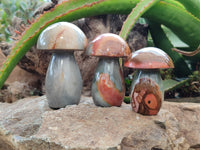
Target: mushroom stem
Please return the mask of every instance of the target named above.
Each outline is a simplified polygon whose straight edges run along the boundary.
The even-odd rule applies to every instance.
[[[161,107],[164,96],[163,92],[162,81],[159,69],[153,69],[147,70],[149,69],[146,69],[142,70],[138,70],[134,77],[131,88],[131,97],[130,95],[132,108],[135,112],[137,112],[144,115],[156,115],[159,111]]]
[[[93,79],[92,90],[92,95],[95,105],[100,106],[106,107],[113,106],[121,106],[122,103],[124,98],[125,93],[125,89],[124,80],[122,74],[122,72],[120,68],[118,59],[112,58],[100,58],[99,62],[97,66],[95,74]]]
[[[49,107],[54,108],[61,108],[66,106],[67,105],[78,104],[80,100],[81,93],[82,87],[82,80],[79,68],[74,58],[73,52],[58,52],[53,54],[47,71],[45,83],[46,92],[47,100],[48,98]]]

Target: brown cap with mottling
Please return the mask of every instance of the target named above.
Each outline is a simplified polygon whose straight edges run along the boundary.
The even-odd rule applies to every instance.
[[[121,57],[128,56],[131,52],[129,47],[127,43],[119,36],[115,34],[111,33],[106,33],[98,36],[92,41],[89,44],[86,50],[86,54],[90,56],[96,56],[113,57]]]
[[[56,51],[73,50],[71,51],[78,50],[84,50],[86,47],[88,43],[87,39],[84,33],[75,25],[71,23],[67,22],[58,22],[47,27],[40,35],[37,42],[37,49],[44,50]]]
[[[173,63],[171,59],[165,52],[160,49],[153,47],[148,47],[136,51],[130,54],[124,64],[125,67],[133,68],[138,69],[151,69],[168,68],[174,68],[174,67]]]

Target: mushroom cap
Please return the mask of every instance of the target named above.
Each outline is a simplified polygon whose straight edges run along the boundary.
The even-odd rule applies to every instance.
[[[174,68],[174,65],[171,59],[165,52],[158,48],[152,47],[146,47],[148,48],[143,48],[134,52],[129,55],[124,64],[125,67],[133,68],[138,69],[149,69],[170,68]]]
[[[131,52],[131,51],[127,43],[119,36],[115,34],[111,33],[105,33],[98,36],[92,41],[89,44],[86,50],[86,54],[90,56],[96,56],[113,57],[121,57],[128,56]]]
[[[58,51],[67,50],[84,50],[86,47],[88,43],[87,39],[84,33],[75,25],[71,23],[65,22],[59,22],[49,26],[44,30],[43,30],[38,39],[37,44],[37,49],[44,50]]]

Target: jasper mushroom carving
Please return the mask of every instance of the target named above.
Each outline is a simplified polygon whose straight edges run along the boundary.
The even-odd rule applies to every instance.
[[[163,99],[164,99],[164,94],[161,76],[159,68],[160,69],[175,68],[171,59],[165,52],[160,49],[153,47],[147,47],[149,48],[144,48],[130,54],[124,64],[125,68],[126,67],[137,69],[137,71],[134,77],[131,87],[131,93],[130,95],[132,108],[134,111],[144,115],[156,115],[159,111],[161,107]]]
[[[121,37],[115,34],[110,33],[106,33],[98,36],[92,41],[89,44],[86,50],[86,54],[90,56],[93,56],[100,57],[96,70],[93,80],[92,87],[92,95],[95,105],[104,107],[115,106],[121,106],[123,99],[124,99],[125,91],[124,78],[123,80],[122,72],[119,65],[119,57],[124,57],[128,56],[131,52],[128,45],[127,44]]]
[[[79,68],[76,62],[74,57],[73,52],[78,50],[82,51],[86,48],[87,44],[87,39],[85,35],[78,27],[71,23],[65,22],[60,22],[51,25],[44,30],[40,35],[38,39],[37,45],[37,49],[49,51],[53,53],[46,75],[45,84],[46,91],[46,95],[48,100],[49,107],[57,109],[57,108],[61,108],[67,105],[78,104],[80,100],[81,93],[82,87],[82,80]]]

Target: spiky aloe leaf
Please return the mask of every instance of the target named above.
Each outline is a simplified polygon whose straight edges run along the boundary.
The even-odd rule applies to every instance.
[[[199,18],[200,20],[200,0],[176,0],[183,4],[185,8],[195,16]]]
[[[167,79],[163,81],[163,86],[165,93],[167,91],[171,91],[181,87],[182,86],[186,83],[191,81],[191,78],[188,78],[179,82],[175,80],[171,79]]]
[[[119,35],[124,39],[126,40],[126,37],[127,39],[129,33],[138,19],[148,10],[152,7],[161,0],[141,0],[131,12],[128,16],[126,20],[123,25]]]

